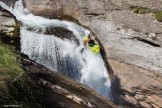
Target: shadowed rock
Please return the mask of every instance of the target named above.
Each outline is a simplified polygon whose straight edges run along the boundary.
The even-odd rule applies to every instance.
[[[115,106],[109,101],[105,98],[98,94],[93,90],[89,88],[84,85],[70,79],[64,76],[63,76],[56,72],[51,71],[43,66],[40,65],[31,60],[26,58],[25,60],[25,58],[21,60],[26,69],[29,73],[29,76],[31,76],[31,81],[35,83],[38,86],[45,89],[43,91],[45,96],[43,97],[42,98],[40,94],[40,99],[43,100],[41,105],[45,105],[47,107],[51,106],[52,107],[71,108],[71,107],[80,108],[86,107],[89,108],[115,108]]]

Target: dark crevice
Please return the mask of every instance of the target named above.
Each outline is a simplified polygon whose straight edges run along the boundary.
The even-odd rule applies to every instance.
[[[16,49],[17,50],[21,51],[20,50],[20,37],[12,37],[5,35],[7,34],[1,33],[0,34],[0,41],[4,43],[5,44],[14,46]]]
[[[142,38],[140,37],[133,37],[136,39],[143,42],[155,47],[160,47],[162,46],[158,44],[150,41]]]
[[[5,13],[10,14],[8,15],[0,15],[2,16],[15,18],[14,19],[16,22],[16,17],[9,11],[5,9],[3,9],[0,5],[0,11],[4,12]]]
[[[14,25],[3,25],[6,27],[14,27]]]
[[[9,15],[0,15],[0,16],[5,17],[12,17]]]
[[[154,47],[160,47],[162,46],[158,44],[150,41],[142,38],[140,37],[134,37],[130,38],[120,38],[123,39],[137,39],[137,40],[145,43],[150,45]]]
[[[96,16],[105,15],[102,13],[98,14],[100,13],[85,13],[84,15]]]

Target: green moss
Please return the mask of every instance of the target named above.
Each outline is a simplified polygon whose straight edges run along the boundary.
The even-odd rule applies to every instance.
[[[18,37],[20,34],[20,24],[16,23],[18,24],[13,25],[14,29],[14,31],[12,31],[13,33],[12,37],[13,36],[14,37]]]
[[[143,14],[147,14],[150,13],[154,14],[155,19],[160,22],[162,22],[162,11],[158,10],[153,10],[146,8],[135,6],[130,8],[133,13]]]
[[[19,59],[18,61],[18,56],[19,56],[16,52],[15,47],[7,45],[4,44],[0,42],[0,77],[3,78],[1,77],[8,78],[15,78],[19,76],[23,71],[24,73],[24,71],[21,66],[20,63]]]
[[[138,13],[138,8],[132,8],[133,13]]]
[[[144,8],[140,8],[142,9],[139,9],[138,13],[141,14],[145,14],[147,11],[148,10]]]
[[[131,7],[131,9],[133,12],[134,13],[145,14],[149,12],[149,9],[141,7],[140,7],[134,6],[136,7]]]
[[[162,11],[155,11],[154,14],[156,20],[160,22],[162,22]]]
[[[3,105],[18,105],[23,108],[43,108],[42,101],[40,98],[42,95],[42,97],[44,96],[40,87],[35,86],[35,83],[32,82],[30,78],[23,69],[19,59],[17,59],[21,57],[20,56],[17,52],[15,48],[15,47],[8,45],[5,44],[0,41],[0,80],[1,78],[0,85],[0,104]]]

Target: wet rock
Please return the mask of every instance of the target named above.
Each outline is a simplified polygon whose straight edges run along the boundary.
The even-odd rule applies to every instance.
[[[80,44],[78,39],[74,36],[73,32],[67,29],[66,29],[59,27],[48,27],[45,31],[44,35],[45,34],[49,34],[47,35],[51,34],[49,35],[54,35],[58,37],[58,38],[67,39],[73,41],[78,44]]]
[[[1,8],[0,9],[0,20],[1,18],[0,23],[0,34],[7,35],[13,37],[18,35],[18,29],[14,16],[9,13],[8,11],[4,10]]]
[[[59,38],[64,39],[70,40],[76,42],[74,43],[80,44],[78,39],[74,36],[73,32],[67,29],[59,27],[54,27],[50,26],[48,27],[44,30],[41,28],[37,28],[37,31],[35,28],[31,27],[26,26],[28,27],[25,28],[29,31],[36,32],[37,33],[41,33],[49,35],[53,35]]]
[[[18,0],[1,0],[1,1],[6,3],[4,4],[7,4],[9,6],[13,6],[13,4]]]
[[[0,7],[0,41],[7,44],[12,45],[13,45],[17,48],[15,49],[20,49],[20,41],[19,32],[20,34],[19,27],[20,27],[19,23],[15,20],[15,16],[14,16],[9,12],[8,11],[3,9]]]

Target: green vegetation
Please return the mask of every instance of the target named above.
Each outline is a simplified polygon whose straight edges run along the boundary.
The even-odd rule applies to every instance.
[[[43,98],[42,88],[35,85],[36,84],[32,82],[30,78],[23,69],[19,59],[18,59],[20,55],[17,52],[13,46],[7,45],[1,42],[0,43],[0,107],[5,107],[5,105],[15,105],[15,107],[30,108],[42,108],[43,106],[41,105],[42,101],[40,99],[41,95]]]
[[[15,47],[3,44],[4,43],[0,42],[0,77],[1,79],[6,78],[15,78],[22,74],[24,71],[21,66],[20,63],[19,59],[18,61],[18,56],[19,56],[16,52]]]
[[[0,94],[0,101],[1,105],[16,105],[17,107],[26,108],[43,108],[42,101],[40,97],[43,97],[44,95],[44,93],[42,91],[43,88],[40,87],[35,84],[36,83],[31,82],[31,80],[27,74],[24,74],[21,76],[16,80],[12,82],[7,82],[7,83],[4,88],[3,91],[6,93]],[[0,90],[2,91],[2,89]]]
[[[135,6],[133,7],[131,7],[131,9],[133,12],[134,13],[143,14],[147,14],[152,13],[153,14],[155,19],[160,22],[162,22],[162,11],[158,10],[154,10],[146,8]]]
[[[162,11],[156,11],[155,10],[154,15],[157,21],[162,22]]]
[[[134,13],[138,13],[138,8],[131,8],[131,9],[133,12]]]
[[[145,14],[150,12],[150,10],[146,8],[140,7],[134,6],[136,7],[131,7],[131,9],[134,13]]]
[[[147,9],[143,9],[145,8],[141,9],[137,12],[139,12],[139,14],[144,14],[148,12]]]
[[[21,76],[21,78],[20,78],[14,82],[9,84],[8,85],[9,97],[8,95],[9,101],[7,99],[4,103],[4,104],[9,103],[17,104],[18,105],[22,107],[23,108],[42,108],[43,106],[41,104],[42,102],[40,98],[43,95],[42,88],[37,86],[33,83],[31,82],[29,76],[27,75],[23,75],[25,76]]]
[[[23,68],[19,58],[20,58],[20,54],[19,54],[14,46],[10,46],[13,45],[15,45],[15,46],[19,43],[16,43],[14,44],[12,41],[19,36],[19,25],[15,25],[7,26],[10,28],[8,32],[0,32],[0,107],[11,107],[9,106],[4,106],[7,105],[13,105],[13,107],[30,108],[43,108],[42,101],[40,98],[40,97],[44,97],[44,93],[42,91],[42,87],[37,86],[30,78],[30,77],[25,71]]]

